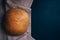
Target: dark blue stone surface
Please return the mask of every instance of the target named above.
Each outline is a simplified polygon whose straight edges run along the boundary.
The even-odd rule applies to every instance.
[[[36,40],[60,40],[60,0],[34,0],[32,7],[32,35],[35,39],[36,37]]]

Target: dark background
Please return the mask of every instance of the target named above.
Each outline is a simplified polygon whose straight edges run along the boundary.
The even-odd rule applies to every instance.
[[[60,0],[34,0],[32,7],[32,35],[35,39],[36,37],[36,40],[60,40]]]

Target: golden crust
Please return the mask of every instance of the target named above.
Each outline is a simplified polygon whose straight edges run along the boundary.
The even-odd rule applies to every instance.
[[[5,26],[6,30],[10,33],[9,34],[15,35],[19,35],[24,34],[27,30],[29,22],[29,17],[28,13],[24,10],[16,8],[12,8],[14,9],[11,9],[6,13],[5,18]]]

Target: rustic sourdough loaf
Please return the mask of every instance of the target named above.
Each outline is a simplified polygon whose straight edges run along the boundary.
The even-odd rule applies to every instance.
[[[5,19],[4,24],[5,28],[9,34],[14,35],[19,35],[24,34],[27,30],[29,22],[29,15],[28,14],[25,10],[16,8],[13,8],[9,10],[8,11],[5,16]]]

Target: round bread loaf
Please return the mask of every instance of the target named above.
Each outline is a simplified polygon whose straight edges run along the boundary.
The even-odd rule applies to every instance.
[[[13,8],[9,10],[8,10],[5,16],[5,19],[4,24],[5,28],[9,34],[14,35],[19,35],[24,34],[27,30],[29,22],[29,17],[28,12],[25,11],[25,10],[17,8]]]

